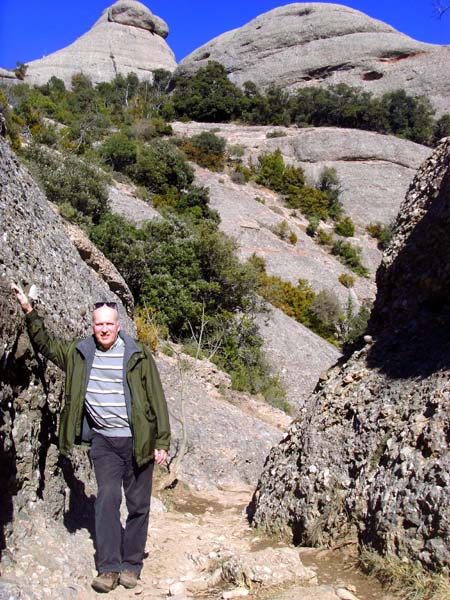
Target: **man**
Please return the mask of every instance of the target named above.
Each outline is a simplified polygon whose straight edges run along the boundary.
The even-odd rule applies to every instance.
[[[93,309],[93,335],[81,340],[67,341],[51,336],[24,293],[16,284],[11,285],[25,314],[29,334],[36,349],[66,372],[65,399],[61,414],[58,436],[59,449],[63,455],[68,456],[74,444],[91,441],[91,454],[98,486],[98,492],[95,504],[95,526],[98,576],[92,581],[92,587],[99,592],[109,592],[119,584],[127,588],[135,588],[142,568],[148,526],[154,462],[161,464],[166,461],[170,442],[170,429],[167,407],[158,372],[152,356],[145,346],[121,332],[117,304],[110,302],[98,302]],[[120,519],[120,508],[123,484],[128,512],[123,540]]]

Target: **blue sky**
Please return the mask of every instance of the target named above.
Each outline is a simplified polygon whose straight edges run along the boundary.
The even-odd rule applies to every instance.
[[[68,45],[90,28],[98,18],[103,10],[112,4],[114,0],[80,0],[76,2],[48,0],[0,0],[0,67],[14,68],[17,61],[25,62],[40,58]],[[246,23],[259,14],[288,3],[281,0],[229,0],[225,2],[210,0],[143,0],[153,13],[164,19],[169,24],[170,34],[167,41],[174,52],[178,61],[191,52],[217,35]],[[374,18],[379,19],[417,40],[437,44],[450,44],[450,10],[439,20],[434,7],[436,0],[349,0],[341,3],[361,11]]]

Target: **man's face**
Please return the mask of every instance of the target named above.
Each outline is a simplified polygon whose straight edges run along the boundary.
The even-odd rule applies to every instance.
[[[117,338],[120,329],[120,325],[118,321],[118,315],[117,311],[106,306],[104,306],[93,311],[93,330],[94,336],[99,345],[105,350],[107,350],[113,345]]]

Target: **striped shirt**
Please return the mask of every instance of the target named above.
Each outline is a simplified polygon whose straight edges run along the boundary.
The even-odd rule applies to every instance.
[[[119,336],[113,346],[105,351],[97,348],[89,378],[86,394],[85,403],[86,409],[93,422],[92,430],[108,437],[130,437],[131,435],[125,400],[123,376],[124,370],[123,360],[125,347],[122,339]]]

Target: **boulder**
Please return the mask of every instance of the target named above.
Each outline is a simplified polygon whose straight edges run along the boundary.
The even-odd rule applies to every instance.
[[[354,87],[361,87],[377,96],[389,91],[401,89],[412,95],[427,95],[439,114],[450,111],[450,103],[447,86],[448,65],[450,61],[450,46],[440,46],[418,42],[380,21],[369,17],[361,12],[339,4],[317,3],[291,3],[262,14],[245,25],[220,35],[196,50],[179,63],[177,74],[190,75],[209,61],[217,61],[225,66],[231,81],[240,86],[249,79],[262,88],[274,85],[293,91],[300,88],[345,83]]]
[[[70,87],[72,75],[81,72],[90,77],[94,83],[112,80],[118,74],[125,76],[130,73],[135,73],[142,80],[152,80],[154,70],[159,69],[174,70],[176,66],[174,54],[165,41],[169,31],[166,23],[156,16],[143,4],[134,0],[120,0],[104,10],[101,16],[91,29],[67,47],[40,59],[28,62],[25,83],[41,85],[45,83],[53,76],[60,78]]]
[[[450,323],[450,253],[448,242],[450,175],[450,141],[447,137],[420,169],[401,207],[395,224],[394,237],[384,256],[377,274],[378,293],[365,346],[342,364],[331,369],[281,443],[270,452],[251,505],[254,524],[270,531],[289,530],[297,543],[318,545],[334,543],[337,539],[349,536],[384,554],[395,554],[404,561],[419,561],[428,568],[440,569],[448,565],[450,557],[450,458],[448,433],[450,429],[449,399],[450,357],[448,334]]]

